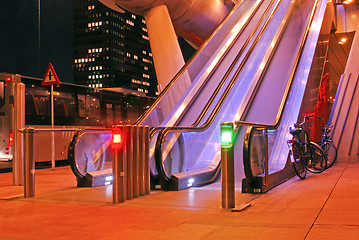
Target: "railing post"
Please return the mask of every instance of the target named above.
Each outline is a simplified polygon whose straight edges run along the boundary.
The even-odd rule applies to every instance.
[[[225,122],[221,124],[221,151],[222,173],[222,208],[235,208],[235,190],[234,167],[234,148],[233,143],[234,139],[233,122]]]
[[[24,134],[25,134],[24,139],[24,153],[25,151],[24,158],[24,197],[26,198],[30,198],[35,196],[35,169],[34,148],[34,132],[35,132],[34,128],[26,128]]]
[[[112,139],[113,137],[112,144],[113,158],[112,162],[113,166],[113,203],[117,203],[124,202],[125,200],[125,175],[124,152],[124,146],[123,148],[124,143],[123,142],[126,138],[124,135],[124,127],[122,126],[115,126],[112,130]]]
[[[138,133],[138,129],[139,129],[137,125],[133,125],[135,126],[132,126],[132,132],[133,150],[133,193],[133,198],[137,198],[139,195],[139,154]]]
[[[149,126],[144,126],[144,164],[144,177],[145,193],[146,195],[150,194],[150,175],[149,156]]]
[[[23,137],[23,133],[16,130],[25,128],[25,84],[21,83],[16,83],[14,91],[14,131],[13,133],[15,138],[14,141],[14,148],[12,149],[13,157],[13,185],[19,186],[24,184],[24,158],[23,154],[24,152],[23,145],[24,141]]]
[[[126,137],[125,146],[125,151],[126,171],[126,199],[129,200],[133,198],[133,150],[132,131],[132,125],[126,125],[125,128]]]
[[[268,140],[267,129],[266,127],[263,131],[264,133],[265,149],[265,186],[268,187],[269,168],[269,163],[268,146]]]
[[[138,148],[139,156],[139,168],[138,172],[139,176],[139,196],[144,196],[145,194],[144,175],[144,169],[145,161],[144,156],[144,126],[139,126],[139,133],[138,137],[139,149]]]

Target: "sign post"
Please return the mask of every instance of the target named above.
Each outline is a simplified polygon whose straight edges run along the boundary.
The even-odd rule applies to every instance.
[[[50,62],[49,64],[42,82],[41,84],[42,86],[46,85],[50,85],[51,86],[50,90],[51,106],[51,127],[53,131],[54,128],[54,104],[53,89],[53,85],[55,84],[59,84],[60,82],[54,69],[52,64]],[[55,140],[54,131],[51,132],[52,139],[51,142],[51,156],[52,168],[54,171],[55,167]]]

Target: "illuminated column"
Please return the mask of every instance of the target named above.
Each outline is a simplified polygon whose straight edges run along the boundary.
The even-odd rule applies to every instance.
[[[147,11],[145,15],[146,24],[150,41],[151,50],[153,55],[153,59],[155,67],[158,83],[162,89],[168,84],[185,63],[181,51],[172,23],[167,7],[165,5],[161,5],[153,8]]]

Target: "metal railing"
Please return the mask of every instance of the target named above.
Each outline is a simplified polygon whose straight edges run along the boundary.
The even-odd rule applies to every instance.
[[[294,64],[281,102],[274,122],[271,124],[258,123],[241,120],[234,122],[237,126],[237,132],[240,128],[240,126],[249,126],[246,132],[244,141],[243,158],[245,174],[248,179],[253,182],[255,176],[253,176],[250,164],[250,144],[254,131],[264,131],[265,157],[264,171],[265,177],[265,186],[268,186],[269,167],[268,148],[268,141],[267,134],[268,130],[273,130],[278,128],[281,122],[286,105],[291,89],[294,79],[298,64],[301,56],[303,52],[304,46],[309,33],[310,28],[314,18],[314,15],[318,6],[318,0],[316,0],[314,6],[310,15],[310,18],[306,27],[305,32],[301,40],[299,50],[296,57],[295,64]],[[251,99],[253,99],[256,94],[256,90],[252,94]]]
[[[80,129],[47,129],[27,127],[28,128],[19,129],[18,132],[24,134],[23,142],[21,143],[24,147],[18,146],[19,149],[23,149],[23,153],[22,164],[24,167],[24,198],[30,198],[35,196],[35,149],[34,134],[38,132],[50,132],[77,131]],[[18,176],[22,175],[22,167],[15,169],[15,171],[20,171],[12,173]],[[18,155],[17,159],[19,160],[21,159]]]
[[[240,65],[236,71],[230,82],[208,118],[201,126],[197,126],[203,119],[197,120],[193,126],[183,127],[173,126],[175,127],[167,127],[161,130],[157,139],[155,153],[155,158],[156,162],[157,170],[161,177],[164,182],[170,182],[170,178],[164,169],[163,164],[162,150],[166,137],[170,132],[174,133],[175,132],[202,132],[208,129],[214,120],[229,94],[234,85],[246,62],[263,33],[270,21],[279,5],[280,1],[278,1],[273,8],[270,14],[267,18],[253,42]],[[244,49],[251,40],[261,23],[260,21],[248,39],[243,47],[239,52],[237,56],[236,60],[239,59],[238,55],[241,55],[243,53]],[[235,63],[232,63],[224,78],[225,79],[230,75],[227,73],[233,70]],[[273,0],[269,5],[263,17],[268,12],[274,2]],[[288,18],[290,14],[289,10],[284,18]],[[253,99],[250,99],[248,104],[249,106]],[[202,114],[199,116],[203,118],[204,114]],[[279,35],[283,35],[283,31],[279,34]],[[280,39],[280,36],[277,36],[277,39]],[[270,55],[273,56],[274,52]],[[264,74],[262,72],[262,77]],[[285,28],[283,25],[283,29]]]

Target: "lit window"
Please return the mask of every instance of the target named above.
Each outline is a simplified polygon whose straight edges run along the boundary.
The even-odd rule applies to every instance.
[[[88,49],[88,53],[91,53],[91,49]]]
[[[138,56],[136,55],[134,55],[134,59],[138,59]]]
[[[88,23],[88,27],[90,28],[91,27],[91,23]]]
[[[75,58],[74,63],[77,63],[77,59],[76,60]]]

